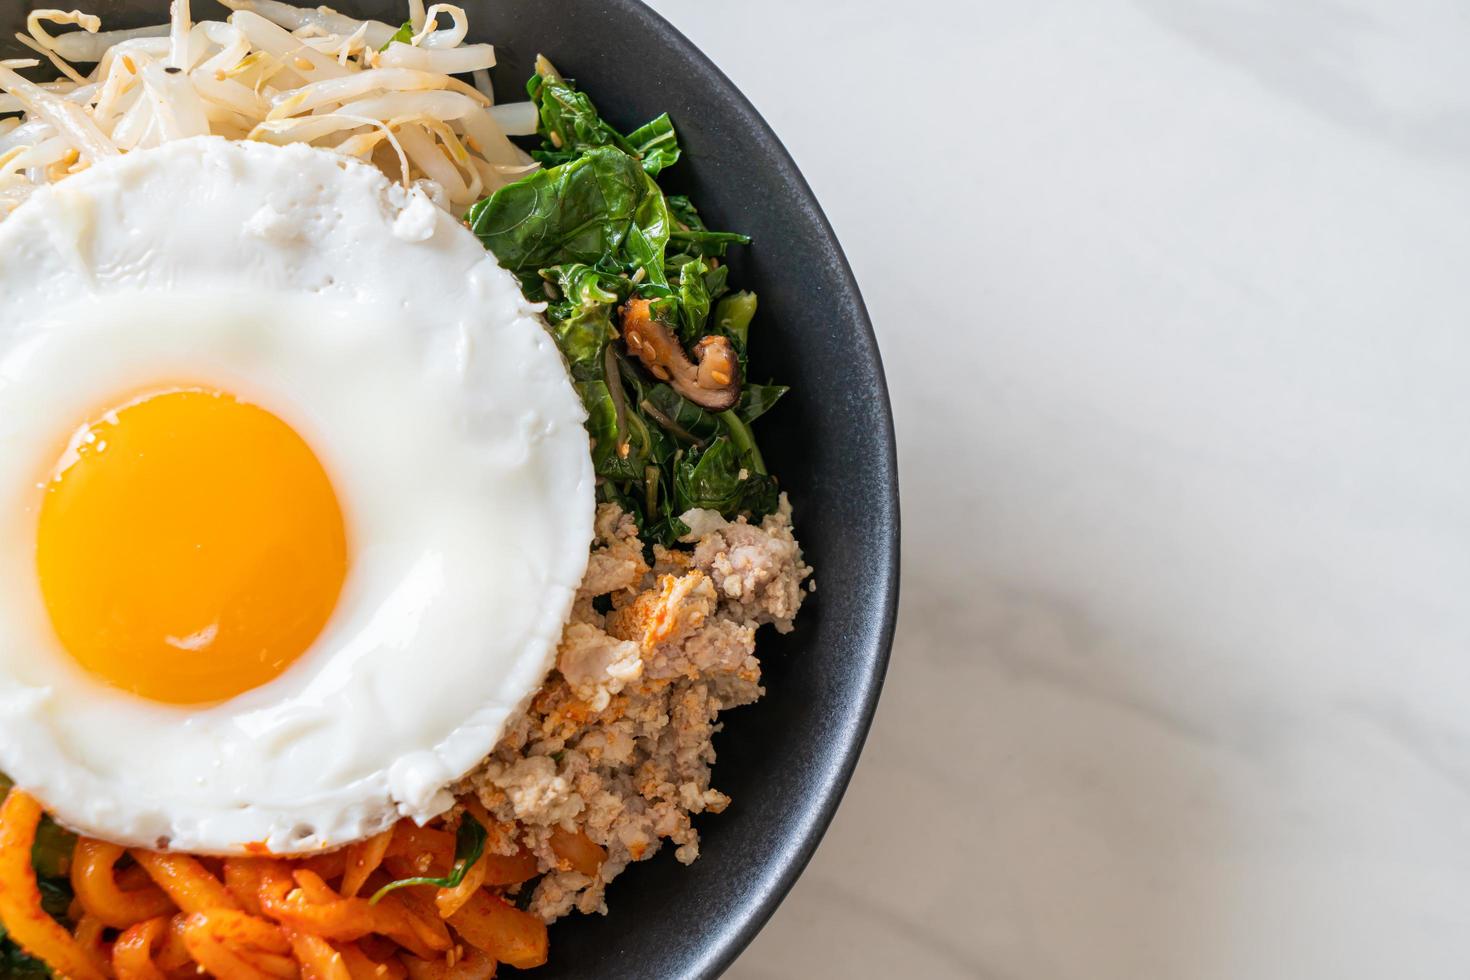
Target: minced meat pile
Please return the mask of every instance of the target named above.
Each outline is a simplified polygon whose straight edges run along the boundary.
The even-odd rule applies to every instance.
[[[605,913],[604,888],[632,862],[650,858],[668,839],[679,862],[692,863],[700,851],[691,815],[724,810],[731,800],[710,785],[719,712],[755,701],[763,692],[754,644],[758,628],[768,623],[781,633],[791,631],[810,573],[792,531],[789,504],[783,494],[779,510],[756,525],[696,509],[681,516],[690,529],[679,549],[653,548],[650,568],[633,519],[613,504],[599,506],[588,569],[560,644],[556,668],[524,713],[512,720],[494,753],[460,786],[460,793],[474,793],[496,819],[520,828],[518,835],[494,835],[490,845],[508,854],[525,845],[547,870],[534,887],[529,909],[549,922],[573,910]],[[594,878],[559,864],[548,840],[555,827],[585,833],[609,855]]]

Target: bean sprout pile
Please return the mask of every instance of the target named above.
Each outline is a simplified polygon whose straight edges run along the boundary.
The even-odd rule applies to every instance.
[[[358,20],[327,8],[303,9],[273,0],[222,0],[233,11],[226,21],[192,21],[189,0],[174,0],[167,25],[103,32],[97,15],[43,8],[27,15],[27,32],[15,36],[38,57],[0,61],[0,114],[19,113],[0,119],[0,217],[10,212],[36,187],[55,182],[109,156],[205,134],[279,144],[306,143],[374,163],[393,179],[423,186],[438,203],[457,215],[482,197],[536,169],[536,163],[506,137],[535,133],[538,112],[530,102],[495,105],[487,71],[496,63],[493,45],[465,43],[469,25],[464,9],[455,5],[409,0],[409,21],[400,27],[373,20]],[[55,81],[37,84],[17,71],[39,67],[45,58],[61,76]],[[75,28],[54,35],[47,25]]]

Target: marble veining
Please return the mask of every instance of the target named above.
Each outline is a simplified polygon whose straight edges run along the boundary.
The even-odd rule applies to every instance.
[[[1453,0],[1082,0],[877,0],[653,1],[753,99],[793,151],[842,238],[873,312],[895,400],[904,492],[905,570],[898,645],[874,732],[844,806],[805,877],[729,975],[744,980],[838,976],[1090,980],[1331,980],[1464,977],[1470,969],[1470,284],[1470,7]]]

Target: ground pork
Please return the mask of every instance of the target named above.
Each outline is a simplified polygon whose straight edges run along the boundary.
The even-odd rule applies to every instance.
[[[712,511],[691,511],[682,517],[691,530],[682,540],[695,545],[690,564],[710,577],[720,595],[723,614],[751,626],[772,623],[780,633],[789,632],[804,595],[801,586],[811,570],[803,563],[801,549],[792,532],[789,505],[783,495],[778,511],[764,518],[757,528],[742,517],[731,523]]]
[[[529,910],[549,922],[572,911],[605,913],[604,887],[631,863],[651,857],[668,840],[681,863],[696,860],[700,843],[691,816],[725,809],[730,799],[710,785],[719,712],[755,701],[762,693],[759,663],[754,653],[756,629],[765,623],[787,632],[803,598],[802,583],[810,574],[791,529],[790,508],[783,495],[780,510],[757,525],[726,521],[714,512],[693,511],[682,518],[691,530],[682,549],[653,548],[650,567],[634,520],[614,505],[599,506],[589,567],[559,647],[556,669],[526,711],[511,722],[493,754],[459,787],[462,794],[473,793],[495,819],[519,828],[519,844],[535,854],[543,871],[530,896]],[[554,834],[582,832],[608,854],[595,877],[575,870],[552,850]]]

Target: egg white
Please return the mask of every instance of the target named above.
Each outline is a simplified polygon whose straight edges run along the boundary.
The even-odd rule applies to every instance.
[[[594,482],[580,403],[536,310],[470,233],[421,194],[392,185],[376,170],[321,151],[199,138],[120,157],[38,192],[0,226],[0,768],[77,830],[125,844],[233,854],[258,841],[280,854],[313,851],[363,837],[404,814],[424,820],[450,805],[446,787],[492,749],[507,718],[542,684],[588,558]],[[352,561],[339,606],[313,647],[277,680],[216,706],[183,709],[142,700],[93,680],[59,648],[40,597],[34,550],[40,483],[70,430],[126,396],[172,383],[215,386],[269,409],[295,427],[323,460],[344,509]]]

